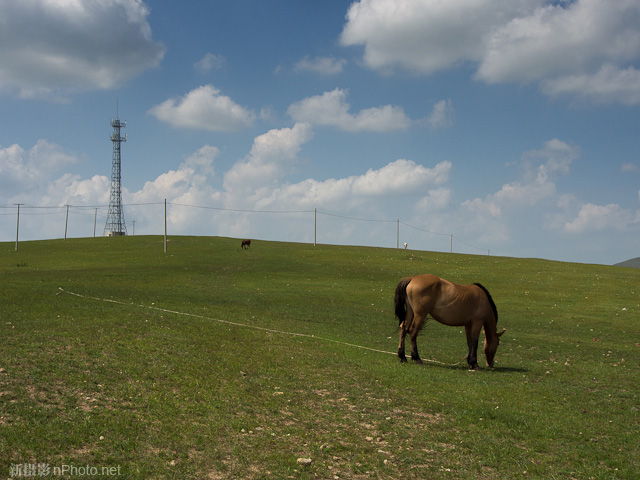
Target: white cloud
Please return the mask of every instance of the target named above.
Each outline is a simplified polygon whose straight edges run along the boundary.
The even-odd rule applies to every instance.
[[[294,70],[299,71],[308,71],[329,76],[341,73],[348,61],[344,59],[338,59],[334,57],[317,57],[312,59],[307,55],[294,66]]]
[[[569,173],[569,167],[579,156],[581,152],[579,147],[567,143],[558,139],[553,139],[546,142],[543,149],[527,151],[523,155],[524,162],[528,167],[531,163],[542,159],[544,162],[537,167],[535,175],[548,177],[557,173],[565,175]]]
[[[408,194],[420,191],[426,185],[440,185],[448,180],[452,164],[448,162],[442,162],[432,169],[427,168],[412,161],[403,159],[399,159],[378,170],[369,169],[364,175],[357,177],[353,180],[353,193],[360,196],[372,196],[396,194]]]
[[[302,145],[312,138],[313,134],[310,124],[299,123],[291,128],[273,129],[255,138],[249,155],[244,159],[236,163],[224,176],[224,186],[226,191],[231,192],[240,199],[249,193],[251,198],[255,198],[257,190],[272,186],[274,181],[287,174],[297,161],[297,157]]]
[[[442,100],[436,103],[435,103],[432,111],[430,115],[424,119],[424,123],[432,129],[446,128],[453,125],[455,117],[455,111],[451,100]]]
[[[640,105],[640,70],[631,67],[623,69],[610,65],[604,65],[600,70],[593,74],[588,73],[565,76],[547,80],[542,83],[542,91],[551,96],[568,95],[574,95],[580,99],[596,104],[620,104],[632,106]]]
[[[627,162],[622,165],[620,170],[622,171],[620,172],[640,172],[640,165],[637,164],[632,162]]]
[[[2,186],[2,190],[6,192],[8,188],[16,184],[23,183],[33,184],[34,182],[31,177],[37,176],[38,172],[31,167],[26,161],[24,157],[25,153],[24,149],[18,144],[14,144],[8,147],[0,149],[0,181]]]
[[[428,74],[455,66],[463,62],[480,60],[484,52],[484,44],[490,32],[506,18],[510,18],[520,11],[524,2],[497,2],[490,0],[450,0],[445,2],[437,0],[362,0],[352,4],[347,14],[347,22],[339,39],[344,46],[363,45],[365,49],[364,56],[365,64],[371,68],[384,70],[400,67],[417,73]]]
[[[95,175],[89,179],[82,179],[77,175],[66,174],[53,181],[47,186],[46,193],[38,200],[38,204],[50,206],[57,205],[75,205],[79,206],[107,204],[109,201],[110,180],[105,176],[101,175]]]
[[[273,129],[255,138],[250,153],[225,172],[222,191],[212,188],[213,160],[220,154],[215,147],[206,146],[185,159],[178,169],[170,171],[145,184],[142,190],[130,196],[134,203],[157,202],[166,197],[171,204],[169,220],[171,231],[178,232],[204,231],[208,228],[221,228],[226,235],[242,236],[259,227],[262,238],[273,236],[281,239],[285,231],[291,230],[291,234],[299,234],[298,222],[281,224],[275,223],[275,218],[251,217],[251,213],[227,212],[223,208],[273,211],[323,208],[341,212],[349,211],[369,212],[382,202],[395,197],[404,198],[408,195],[416,195],[426,190],[432,198],[441,203],[450,193],[446,187],[452,166],[450,162],[443,162],[430,169],[409,160],[399,159],[379,169],[370,169],[361,175],[319,181],[311,178],[292,184],[286,183],[287,174],[298,164],[300,148],[314,136],[309,124],[297,124],[290,128]],[[132,215],[136,214],[141,228],[152,220],[144,220],[142,210],[134,207]],[[201,205],[218,208],[204,210],[177,206],[176,204]],[[339,235],[347,235],[344,229]]]
[[[370,169],[362,175],[356,175],[337,179],[333,178],[322,181],[310,179],[294,184],[282,184],[273,189],[261,202],[261,206],[274,208],[295,205],[304,208],[325,208],[343,212],[360,208],[368,211],[372,208],[378,210],[381,199],[414,195],[430,187],[436,187],[448,181],[452,166],[450,162],[443,162],[432,168],[428,168],[409,160],[399,159],[379,169]],[[434,189],[433,195],[446,195],[445,190]]]
[[[415,206],[415,211],[421,215],[427,212],[434,212],[441,211],[450,205],[452,194],[451,187],[442,187],[440,188],[436,188],[429,190],[427,196],[423,197]]]
[[[309,97],[293,104],[288,109],[288,114],[297,122],[336,127],[346,131],[369,131],[384,132],[405,129],[411,126],[412,122],[401,107],[389,105],[378,107],[363,109],[355,115],[349,112],[350,106],[346,99],[348,91],[337,88],[321,95]]]
[[[63,172],[79,162],[79,156],[54,143],[41,139],[34,146],[27,150],[17,144],[4,148],[0,148],[0,208],[19,203],[23,206],[20,212],[20,239],[59,238],[64,235],[66,205],[78,205],[86,208],[72,209],[72,215],[82,214],[92,223],[84,228],[81,234],[87,236],[93,232],[94,208],[88,206],[104,204],[109,201],[110,182],[107,177],[96,175],[88,179],[83,179],[78,175]],[[16,221],[11,208],[0,216],[1,232],[7,235],[11,230],[15,233]],[[79,229],[70,228],[71,235],[77,234]]]
[[[210,193],[209,185],[215,174],[214,163],[220,152],[217,147],[206,145],[186,157],[176,170],[171,170],[158,176],[155,180],[146,182],[141,190],[132,194],[134,203],[155,202],[168,198],[172,201],[183,200],[190,197],[197,196],[197,191],[204,190]]]
[[[204,57],[193,65],[195,69],[201,72],[206,72],[210,71],[214,69],[218,70],[223,69],[226,65],[226,61],[225,57],[218,54],[208,53],[203,56]]]
[[[557,139],[553,139],[545,143],[544,148],[540,150],[532,150],[523,154],[523,165],[525,169],[522,179],[503,185],[498,192],[488,195],[483,199],[477,198],[465,201],[462,206],[469,211],[481,216],[501,217],[506,210],[511,210],[533,206],[546,199],[553,199],[556,193],[556,180],[559,176],[568,174],[571,163],[579,157],[580,149]]]
[[[209,215],[204,211],[198,209],[182,207],[178,205],[197,206],[222,206],[222,194],[211,185],[215,175],[214,163],[220,153],[218,147],[206,145],[186,157],[176,170],[171,170],[158,176],[155,180],[146,182],[140,191],[134,192],[130,195],[131,201],[134,205],[128,209],[128,218],[137,218],[139,222],[139,228],[147,228],[157,222],[159,216],[157,212],[152,212],[143,204],[166,201],[175,205],[169,211],[167,220],[169,228],[175,232],[186,232],[195,230],[208,233],[202,226],[208,224]]]
[[[158,119],[175,127],[227,132],[240,130],[249,127],[254,123],[256,116],[254,112],[237,104],[229,97],[220,94],[220,90],[211,85],[204,85],[191,91],[183,97],[169,99],[147,111]]]
[[[594,231],[615,230],[622,231],[634,224],[640,223],[640,211],[634,213],[629,210],[623,208],[617,204],[609,204],[604,206],[587,203],[581,207],[577,217],[573,220],[565,224],[565,231],[571,233],[584,233],[590,231]]]
[[[184,163],[185,168],[188,168],[193,171],[199,170],[206,177],[214,177],[214,162],[220,153],[219,149],[215,146],[205,145],[192,154],[186,157]]]
[[[573,74],[594,72],[607,63],[623,64],[638,59],[640,54],[640,3],[625,1],[612,3],[605,0],[580,0],[574,2],[540,6],[524,15],[515,17],[493,32],[478,71],[478,77],[490,83],[510,81],[525,82],[546,78],[562,77]]]
[[[17,92],[20,97],[64,100],[66,95],[73,92],[116,88],[148,69],[157,66],[163,57],[166,48],[152,39],[151,29],[147,21],[148,9],[141,0],[105,0],[98,2],[91,0],[61,1],[34,0],[0,2],[0,17],[2,21],[0,32],[0,91]]]
[[[50,179],[52,175],[64,168],[79,161],[77,156],[65,150],[60,146],[41,139],[27,152],[20,145],[15,144],[5,148],[0,148],[0,185],[4,194],[14,194],[21,193],[25,194],[35,189],[42,188]]]
[[[540,0],[522,0],[511,2],[484,0],[361,0],[351,5],[341,37],[344,46],[364,45],[364,64],[384,72],[400,68],[421,74],[428,74],[470,63],[477,66],[476,78],[488,83],[514,82],[518,83],[541,82],[542,91],[549,95],[571,95],[594,103],[618,103],[633,105],[640,103],[637,63],[640,59],[640,3],[634,0],[612,2],[605,0],[582,0],[555,2]]]
[[[640,227],[640,210],[613,204],[603,206],[590,203],[583,203],[576,194],[559,191],[558,183],[561,178],[570,174],[570,168],[580,155],[580,148],[557,139],[552,139],[544,144],[542,148],[524,152],[521,159],[521,176],[505,184],[497,191],[488,195],[463,201],[458,209],[445,206],[439,210],[437,201],[424,199],[416,207],[416,217],[412,221],[416,225],[421,225],[420,211],[427,211],[422,217],[429,231],[438,232],[451,231],[454,235],[454,249],[469,247],[470,251],[488,249],[493,253],[503,252],[509,255],[560,258],[566,260],[596,261],[597,255],[607,255],[608,247],[601,247],[612,230],[620,234],[617,240],[620,244],[632,245]],[[440,241],[440,248],[445,248],[438,236],[432,235],[434,244]],[[431,204],[435,209],[426,210]]]

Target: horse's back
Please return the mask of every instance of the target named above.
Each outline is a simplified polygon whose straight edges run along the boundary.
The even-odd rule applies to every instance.
[[[474,318],[483,317],[488,305],[485,293],[475,285],[461,285],[436,276],[431,274],[413,276],[407,288],[407,294],[416,312],[423,315],[429,314],[439,322],[448,325],[465,325]]]
[[[410,284],[415,288],[420,288],[422,289],[427,288],[431,288],[436,285],[445,280],[435,275],[431,274],[421,274],[410,277],[405,277],[410,280]]]
[[[411,277],[407,288],[416,293],[427,294],[434,294],[439,291],[442,287],[449,287],[452,283],[444,279],[432,274],[422,274]]]
[[[425,314],[429,314],[440,294],[441,285],[444,280],[432,274],[421,274],[409,278],[409,281],[406,288],[407,296],[415,312],[420,312],[425,311]]]

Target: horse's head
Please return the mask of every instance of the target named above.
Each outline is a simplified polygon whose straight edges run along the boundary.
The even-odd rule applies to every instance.
[[[500,342],[500,337],[505,333],[506,329],[503,329],[501,333],[496,333],[493,335],[486,335],[486,331],[485,333],[484,352],[486,357],[487,365],[493,368],[495,355]]]

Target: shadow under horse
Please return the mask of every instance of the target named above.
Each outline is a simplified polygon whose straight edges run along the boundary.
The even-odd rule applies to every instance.
[[[460,285],[430,274],[425,274],[403,278],[398,284],[395,294],[395,313],[398,318],[400,327],[400,337],[398,356],[402,362],[406,362],[405,347],[405,336],[409,332],[411,343],[411,360],[422,365],[417,346],[417,337],[428,315],[444,325],[465,327],[468,349],[467,362],[470,370],[478,370],[477,351],[480,332],[484,328],[485,336],[484,349],[487,365],[493,367],[495,355],[499,344],[499,337],[507,330],[497,333],[498,312],[495,304],[487,289],[478,283],[470,285]]]

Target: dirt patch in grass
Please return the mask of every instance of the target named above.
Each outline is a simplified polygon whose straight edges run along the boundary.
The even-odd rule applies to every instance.
[[[394,402],[389,398],[381,398],[364,389],[356,394],[340,389],[322,387],[290,392],[279,390],[273,395],[278,407],[276,411],[240,416],[245,427],[231,433],[231,437],[225,443],[235,446],[234,451],[254,451],[252,455],[228,456],[220,463],[227,475],[232,474],[247,478],[257,478],[260,466],[272,463],[275,452],[282,456],[282,462],[289,463],[292,476],[306,475],[322,478],[369,478],[385,470],[390,476],[399,475],[408,468],[424,473],[425,469],[440,468],[433,464],[439,455],[456,447],[440,443],[431,445],[426,449],[416,442],[416,431],[422,436],[431,428],[443,429],[447,419],[443,414],[426,412],[400,402]],[[214,470],[201,473],[209,478],[223,478],[224,471]],[[297,458],[309,458],[313,462],[307,466],[296,465]],[[421,458],[420,464],[414,463],[415,456]]]

